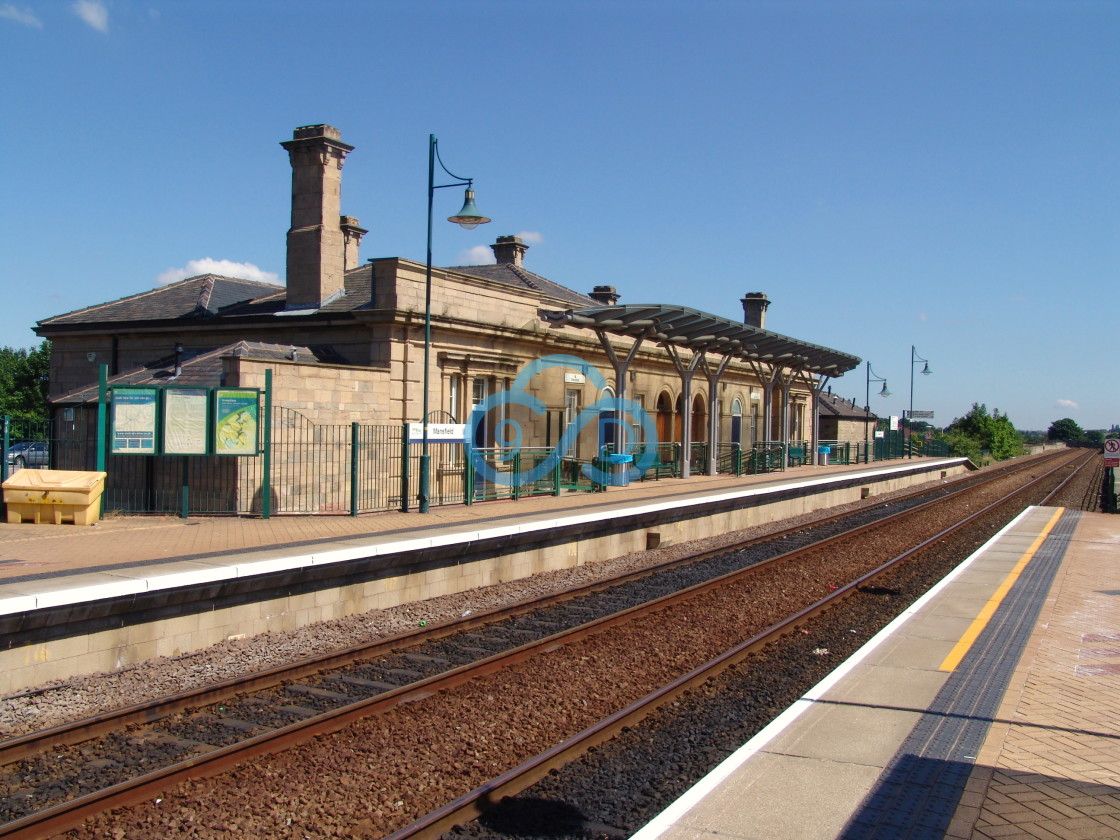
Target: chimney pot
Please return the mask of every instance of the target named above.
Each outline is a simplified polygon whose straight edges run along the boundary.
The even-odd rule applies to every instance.
[[[361,239],[369,231],[360,227],[359,219],[355,217],[342,215],[340,219],[340,228],[343,234],[344,248],[343,271],[348,271],[359,266],[360,262],[359,248]]]
[[[760,329],[765,329],[765,314],[770,302],[764,292],[747,292],[741,300],[744,312],[744,324]]]
[[[517,266],[523,265],[524,255],[529,248],[517,235],[509,235],[505,236],[499,236],[494,244],[490,246],[494,253],[498,264],[511,264]]]
[[[594,287],[588,296],[603,305],[607,305],[612,306],[616,304],[620,297],[615,287],[608,285],[600,285]]]

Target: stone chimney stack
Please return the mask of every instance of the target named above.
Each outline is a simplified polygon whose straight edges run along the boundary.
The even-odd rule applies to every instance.
[[[359,227],[359,221],[356,217],[348,216],[340,216],[340,227],[342,231],[344,243],[344,272],[357,267],[360,263],[359,248],[361,239],[368,231]]]
[[[349,254],[349,246],[340,215],[341,171],[345,157],[354,147],[340,142],[340,130],[328,125],[321,124],[295,128],[292,140],[280,143],[288,151],[292,168],[292,194],[291,227],[287,235],[287,309],[315,309],[343,290],[343,276]],[[359,234],[353,238],[353,258],[356,266]],[[357,227],[357,220],[348,218],[351,231],[366,232]]]
[[[757,292],[748,292],[741,300],[744,312],[744,324],[761,329],[765,329],[765,320],[766,310],[770,303],[765,293]]]
[[[600,285],[594,287],[588,296],[602,305],[611,306],[616,305],[620,297],[615,287],[608,285]]]
[[[524,255],[529,246],[524,244],[520,237],[513,235],[499,236],[494,244],[490,246],[494,253],[498,264],[511,264],[517,266],[522,266],[524,261]]]

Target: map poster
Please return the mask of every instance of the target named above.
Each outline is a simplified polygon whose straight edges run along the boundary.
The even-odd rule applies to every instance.
[[[214,453],[220,455],[257,455],[259,450],[258,441],[259,419],[259,392],[255,390],[216,389],[214,401]]]
[[[163,427],[163,453],[171,455],[205,455],[208,450],[208,388],[166,388],[164,392]]]
[[[151,455],[156,453],[157,406],[158,389],[153,388],[131,388],[115,387],[112,394],[112,427],[111,450],[113,454]]]

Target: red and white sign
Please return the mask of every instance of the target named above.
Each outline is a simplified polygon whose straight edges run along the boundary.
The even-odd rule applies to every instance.
[[[1120,439],[1114,438],[1107,438],[1104,442],[1104,468],[1113,468],[1120,467]]]

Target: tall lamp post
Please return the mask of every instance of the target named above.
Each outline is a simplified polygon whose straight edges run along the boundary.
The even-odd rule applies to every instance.
[[[419,491],[418,496],[419,512],[428,513],[430,504],[430,462],[428,429],[431,331],[432,243],[434,194],[437,189],[462,186],[466,188],[463,206],[458,213],[448,218],[449,222],[458,224],[463,228],[469,230],[492,220],[478,212],[474,202],[473,179],[463,178],[450,172],[439,157],[437,137],[433,134],[429,137],[429,150],[427,220],[427,250],[426,254],[424,344],[422,409],[422,452],[420,460]],[[455,182],[441,185],[435,184],[435,165],[437,160],[442,170]]]
[[[865,406],[865,441],[865,463],[869,463],[871,459],[871,448],[869,430],[869,423],[870,407],[869,403],[870,385],[872,381],[884,383],[879,393],[880,397],[888,397],[892,394],[888,391],[887,380],[881,377],[875,376],[868,361],[866,364],[866,383]]]
[[[908,443],[907,450],[908,458],[912,458],[913,406],[914,380],[914,366],[919,362],[924,363],[924,369],[920,372],[924,375],[930,375],[932,372],[929,368],[928,360],[917,356],[915,346],[912,345],[910,376],[910,401],[907,421]]]

